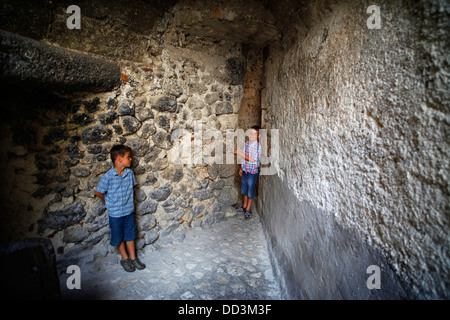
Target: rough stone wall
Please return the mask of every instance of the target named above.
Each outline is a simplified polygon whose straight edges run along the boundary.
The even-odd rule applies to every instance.
[[[234,177],[236,165],[208,164],[203,157],[198,162],[198,145],[206,158],[212,154],[208,145],[218,141],[205,139],[197,134],[212,128],[221,133],[224,140],[227,131],[238,127],[238,112],[242,102],[245,68],[242,45],[228,41],[212,41],[201,36],[190,36],[183,28],[179,14],[183,13],[182,8],[175,7],[172,13],[165,13],[147,37],[141,36],[123,56],[113,49],[107,56],[120,66],[123,82],[119,89],[112,92],[95,94],[78,93],[62,96],[32,89],[14,88],[5,100],[13,121],[2,121],[2,159],[7,164],[2,176],[8,188],[2,192],[2,242],[35,236],[51,238],[59,260],[66,264],[82,259],[92,260],[97,255],[104,255],[111,251],[106,209],[101,201],[93,196],[100,177],[111,167],[108,151],[114,144],[123,143],[134,149],[132,166],[139,185],[136,191],[136,216],[138,233],[137,249],[153,246],[159,239],[188,227],[200,227],[236,213],[233,206],[239,199]],[[61,25],[66,17],[60,7],[46,41],[55,45],[102,55],[108,51],[109,45],[99,41],[95,50],[89,44],[105,26],[99,29],[92,27],[106,21],[115,21],[110,15],[106,20],[93,14],[83,20],[82,30],[71,39]],[[176,163],[177,158],[172,152],[183,140],[174,133],[179,129],[190,135],[192,164]],[[120,42],[121,37],[111,32],[105,35],[112,44]],[[86,34],[91,28],[93,33],[91,39]]]
[[[381,10],[381,29],[369,29],[365,23],[371,14],[365,11],[372,3],[368,1],[311,1],[307,3],[283,1],[275,14],[279,22],[284,21],[282,40],[270,46],[265,64],[262,127],[280,129],[280,154],[279,169],[276,176],[261,177],[260,186],[261,197],[259,203],[280,275],[291,286],[286,286],[285,297],[328,298],[368,298],[366,267],[373,264],[381,267],[381,289],[373,298],[417,297],[424,298],[449,298],[449,150],[449,66],[448,62],[450,7],[446,1],[381,1],[377,3]],[[396,274],[399,280],[393,287],[386,278],[394,279]],[[380,251],[388,263],[374,253],[370,250]],[[291,15],[280,18],[291,7]],[[352,241],[354,233],[362,242]]]

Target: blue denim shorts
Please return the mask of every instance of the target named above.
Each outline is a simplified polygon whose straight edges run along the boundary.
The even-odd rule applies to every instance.
[[[241,188],[241,194],[248,197],[248,199],[254,199],[255,197],[255,191],[256,183],[258,179],[258,173],[254,174],[246,173],[248,172],[243,171],[242,173]]]
[[[110,245],[114,246],[118,246],[124,241],[131,241],[135,239],[136,235],[134,216],[133,213],[126,216],[121,217],[117,218],[113,217],[109,217],[109,222],[111,233]]]

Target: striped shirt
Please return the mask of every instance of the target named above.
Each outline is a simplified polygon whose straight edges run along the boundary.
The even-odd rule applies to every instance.
[[[116,218],[126,216],[134,212],[134,202],[133,198],[134,192],[133,187],[137,185],[137,183],[132,170],[128,168],[124,168],[123,176],[120,176],[113,166],[113,167],[102,176],[96,189],[96,191],[105,195],[105,204],[108,211],[108,216]]]
[[[242,170],[248,173],[254,174],[258,173],[258,169],[260,165],[261,147],[261,146],[258,141],[256,141],[250,144],[249,140],[245,144],[243,152],[245,155],[257,161],[253,163],[244,159],[241,166]]]

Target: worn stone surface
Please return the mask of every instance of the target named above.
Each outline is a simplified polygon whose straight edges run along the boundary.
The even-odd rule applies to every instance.
[[[63,2],[55,2],[48,0],[43,0],[38,2],[30,0],[24,0],[19,3],[6,2],[0,14],[0,25],[1,29],[16,33],[37,40],[47,39],[51,42],[56,42],[63,47],[116,59],[121,58],[132,60],[137,60],[147,48],[148,35],[161,30],[152,31],[160,25],[166,25],[161,21],[164,17],[164,12],[173,6],[178,0],[155,1],[151,0],[126,2],[114,0],[113,1],[99,0],[76,3],[80,8],[82,18],[81,29],[71,31],[67,27],[67,20],[70,15],[65,12],[70,4]]]
[[[27,84],[51,90],[84,91],[109,91],[118,87],[121,83],[120,68],[110,62],[89,56],[85,54],[69,51],[10,33],[2,30],[0,34],[1,44],[1,56],[2,64],[1,77],[2,81],[27,83]],[[31,57],[29,51],[33,52]]]
[[[326,299],[351,300],[359,299],[363,300],[374,299],[413,299],[418,298],[413,293],[409,284],[401,280],[397,274],[391,269],[387,255],[363,241],[355,230],[342,228],[336,221],[333,215],[323,211],[305,201],[301,202],[296,197],[288,188],[284,187],[282,181],[276,176],[266,176],[261,178],[264,182],[264,190],[261,198],[264,202],[262,216],[269,244],[270,252],[276,275],[280,281],[283,299],[305,299],[309,300]],[[373,264],[380,268],[381,289],[368,289],[366,281],[372,273],[367,274],[367,268]]]
[[[174,21],[178,24],[183,27],[182,29],[185,33],[212,40],[221,39],[228,41],[243,43],[254,43],[262,48],[278,35],[278,30],[273,16],[271,11],[265,8],[265,3],[253,0],[247,1],[238,0],[226,1],[221,0],[215,1],[213,5],[209,2],[205,0],[195,1],[196,2],[185,1],[181,1],[172,10],[175,14]],[[183,41],[183,37],[179,41]]]
[[[280,288],[273,274],[267,247],[259,217],[255,210],[255,216],[250,220],[244,220],[242,214],[225,220],[208,227],[189,229],[177,234],[172,234],[152,244],[157,233],[147,233],[145,240],[150,244],[137,254],[146,265],[146,269],[127,274],[120,265],[118,251],[79,266],[82,274],[81,290],[68,290],[66,284],[68,275],[64,272],[61,276],[61,299],[152,300],[267,300],[280,299]]]

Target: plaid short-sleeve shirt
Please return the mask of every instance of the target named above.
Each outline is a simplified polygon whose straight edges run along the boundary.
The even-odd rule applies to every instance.
[[[242,170],[248,173],[254,174],[258,173],[258,169],[260,165],[261,147],[261,146],[258,141],[256,141],[250,144],[250,142],[246,142],[244,148],[243,153],[247,156],[251,158],[256,160],[257,161],[253,163],[244,159],[241,165]]]
[[[126,167],[121,177],[113,167],[102,176],[96,189],[96,191],[105,195],[105,203],[109,216],[114,218],[126,216],[134,212],[134,198],[133,200],[134,192],[133,187],[137,184],[132,170]]]

